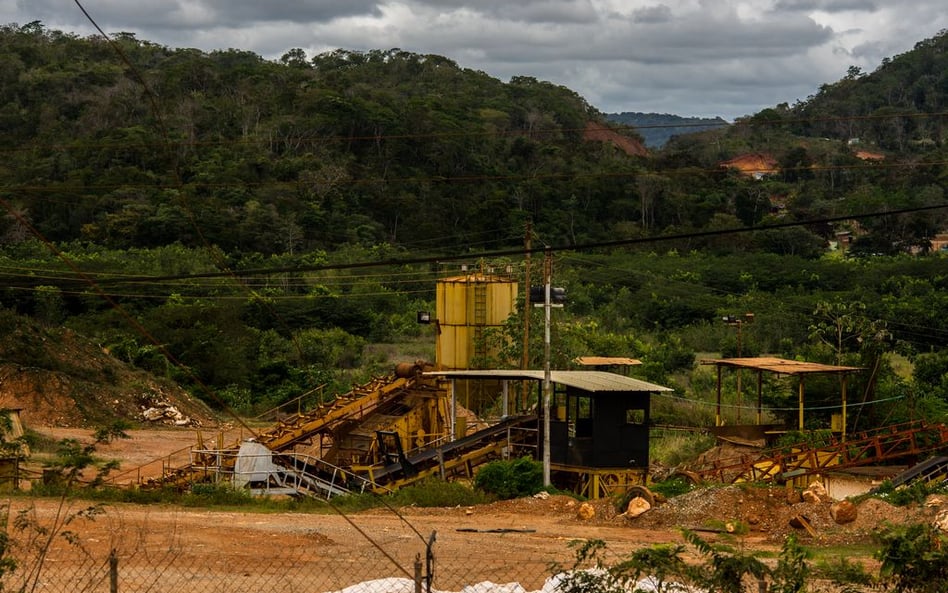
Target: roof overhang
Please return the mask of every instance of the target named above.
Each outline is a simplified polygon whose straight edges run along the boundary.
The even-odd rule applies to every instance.
[[[644,393],[669,392],[673,389],[622,375],[603,371],[585,371],[551,370],[550,375],[550,382],[591,392],[635,392]],[[449,379],[486,380],[524,380],[541,381],[545,380],[545,370],[498,370],[462,370],[426,372],[422,375],[442,377]]]
[[[625,357],[588,356],[581,356],[574,359],[574,362],[580,365],[587,366],[625,366],[642,365],[641,361],[636,359]]]
[[[733,358],[702,360],[700,364],[711,364],[736,368],[745,368],[789,375],[818,374],[844,374],[857,372],[865,370],[861,367],[831,365],[771,357],[753,357],[751,358]]]

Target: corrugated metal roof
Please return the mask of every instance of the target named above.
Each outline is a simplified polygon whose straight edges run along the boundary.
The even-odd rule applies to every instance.
[[[550,372],[551,382],[591,392],[669,392],[673,389],[619,374],[601,371],[576,371],[554,370]],[[545,372],[541,370],[457,370],[447,371],[424,372],[424,376],[438,376],[454,379],[534,380],[543,382]]]
[[[704,360],[700,363],[768,371],[776,373],[792,375],[814,373],[839,374],[865,370],[860,367],[842,366],[800,361],[771,357],[755,357],[751,358],[735,358]]]
[[[599,366],[620,365],[624,366],[633,365],[638,365],[642,364],[640,360],[624,357],[589,356],[580,356],[573,360],[578,364],[588,366]]]

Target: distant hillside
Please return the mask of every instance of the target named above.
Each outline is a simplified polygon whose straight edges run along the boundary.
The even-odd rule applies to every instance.
[[[643,137],[648,148],[661,148],[674,136],[699,132],[726,126],[728,122],[721,118],[706,118],[684,117],[668,114],[632,112],[604,114],[606,118],[611,122],[623,125],[633,126],[636,132]]]
[[[227,252],[274,254],[297,253],[354,244],[436,244],[445,249],[474,242],[483,247],[498,246],[527,218],[535,220],[538,232],[575,241],[608,237],[624,192],[609,176],[613,168],[627,171],[638,137],[630,132],[616,131],[608,142],[583,140],[587,124],[604,125],[602,115],[571,89],[519,75],[506,83],[442,57],[398,50],[334,51],[310,57],[302,50],[291,50],[276,62],[238,49],[208,52],[168,48],[121,33],[115,40],[126,60],[100,39],[71,36],[33,24],[0,27],[0,74],[0,126],[9,155],[0,166],[0,184],[16,198],[15,208],[46,238],[53,241],[88,241],[120,249],[181,244],[190,247],[216,246]],[[0,217],[0,243],[21,241],[26,229]],[[567,220],[559,215],[581,191],[598,199]],[[582,191],[562,181],[574,175],[585,179]]]
[[[87,339],[68,329],[46,327],[4,309],[0,313],[0,408],[19,410],[27,427],[40,426],[96,428],[121,420],[133,423],[174,424],[181,426],[198,426],[214,424],[213,414],[202,402],[171,382],[159,379],[114,357]]]
[[[789,109],[777,109],[765,114],[770,120],[785,118],[793,123],[791,130],[798,135],[824,137],[875,145],[884,150],[922,152],[942,146],[945,140],[944,112],[948,103],[948,30],[943,30],[936,37],[918,42],[913,49],[893,58],[886,58],[874,72],[866,73],[852,66],[846,76],[835,83],[822,85],[817,93]]]

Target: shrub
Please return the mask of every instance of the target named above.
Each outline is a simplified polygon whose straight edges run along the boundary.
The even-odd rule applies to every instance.
[[[661,434],[655,443],[651,445],[650,457],[653,462],[658,462],[669,467],[673,467],[693,461],[700,455],[715,445],[715,439],[712,435],[700,433],[688,433],[684,434],[680,433]]]
[[[817,575],[837,585],[855,585],[870,586],[874,584],[874,578],[860,563],[851,561],[845,557],[839,557],[831,561],[825,560],[820,562],[817,566],[815,571]]]
[[[875,555],[881,561],[880,578],[886,587],[898,593],[908,592],[917,593],[941,593],[948,582],[948,537],[938,531],[935,527],[925,524],[913,524],[909,525],[889,526],[876,536],[881,548]]]
[[[455,482],[449,482],[435,478],[429,478],[409,486],[401,488],[393,495],[393,501],[395,506],[443,507],[468,506],[489,502],[489,497],[483,492],[477,491],[461,483]]]
[[[509,499],[534,495],[544,489],[542,464],[527,457],[514,460],[493,461],[487,464],[476,474],[474,483],[475,487],[501,499]]]
[[[694,489],[695,485],[685,477],[677,476],[660,482],[656,482],[649,485],[649,489],[653,492],[661,495],[666,498],[670,498],[688,493]]]
[[[913,504],[921,504],[929,495],[948,492],[948,482],[943,481],[939,482],[915,482],[904,486],[894,487],[890,481],[886,481],[873,491],[872,495],[888,502],[896,506],[907,506]]]

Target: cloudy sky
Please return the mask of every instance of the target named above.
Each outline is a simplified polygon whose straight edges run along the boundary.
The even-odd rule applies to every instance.
[[[430,0],[79,0],[106,32],[134,32],[142,39],[173,47],[192,47],[206,50],[239,48],[276,60],[290,48],[303,48],[310,56],[336,48],[359,50],[395,48],[447,56],[463,67],[481,70],[505,81],[520,74],[571,87],[603,112],[635,111],[669,113],[685,116],[721,116],[730,120],[784,102],[791,104],[816,92],[821,84],[837,81],[853,64],[871,73],[885,57],[894,57],[948,27],[945,0]],[[0,14],[6,23],[42,22],[49,28],[85,35],[94,32],[74,0],[0,0]]]

